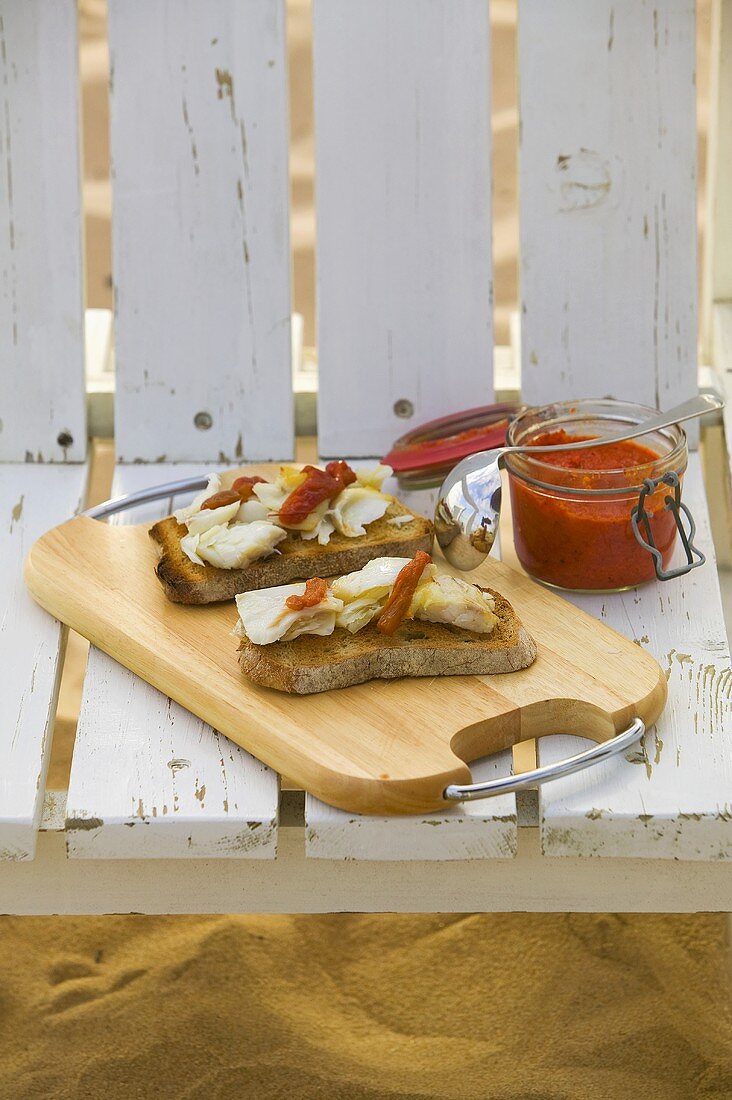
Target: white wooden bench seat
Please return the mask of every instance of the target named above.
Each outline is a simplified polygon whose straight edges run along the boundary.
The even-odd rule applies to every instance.
[[[714,572],[698,570],[684,582],[707,590],[685,593],[679,604],[696,599],[707,614],[676,619],[666,588],[655,585],[627,595],[618,626],[650,646],[665,624],[670,647],[670,702],[666,714],[635,762],[614,761],[541,790],[539,828],[525,825],[512,795],[421,818],[380,819],[343,813],[306,796],[304,816],[287,791],[282,800],[286,824],[278,827],[278,778],[99,652],[92,649],[66,811],[50,815],[36,859],[19,878],[16,867],[0,867],[0,896],[14,912],[43,912],[54,889],[56,911],[197,911],[221,905],[226,911],[426,908],[604,908],[671,910],[728,908],[729,764],[712,734],[730,729],[729,671]],[[698,463],[694,459],[687,496],[700,522],[700,546],[710,552]],[[134,467],[118,472],[118,488],[134,489],[162,474],[158,467]],[[477,767],[478,778],[510,769],[509,753]],[[272,876],[249,871],[250,858],[274,856]],[[240,857],[233,877],[203,855]],[[541,758],[568,750],[559,738],[539,743]],[[233,812],[222,812],[225,788],[242,793]],[[312,864],[339,865],[363,865],[349,873],[311,870]],[[172,803],[178,794],[180,814],[152,814],[152,805]],[[70,868],[82,856],[99,872],[89,877]],[[651,782],[666,758],[672,762],[671,780]],[[602,866],[578,855],[615,855]],[[118,873],[103,871],[112,859],[126,861]],[[169,761],[190,759],[190,768],[170,769]],[[161,471],[163,476],[191,472],[179,466]],[[443,871],[437,879],[428,868],[435,864]],[[224,782],[220,745],[226,748]],[[674,622],[684,643],[672,634]],[[69,860],[57,847],[67,845]]]
[[[691,618],[693,607],[720,608],[714,570],[705,568],[678,582],[680,616],[663,585],[615,597],[576,597],[577,602],[668,661],[670,700],[665,716],[638,752],[545,787],[539,793],[541,847],[545,855],[608,855],[640,858],[717,859],[729,857],[731,833],[719,824],[729,817],[730,763],[724,752],[724,731],[729,727],[732,678],[721,615]],[[99,652],[91,650],[66,812],[68,855],[93,859],[222,855],[275,857],[278,801],[277,776]],[[304,844],[308,858],[392,861],[510,858],[517,853],[519,820],[515,797],[507,795],[481,803],[469,803],[445,812],[400,820],[345,814],[306,796]],[[114,492],[133,491],[155,480],[189,476],[202,467],[119,467]],[[713,558],[697,455],[693,456],[685,490],[699,522],[699,545]],[[539,743],[542,764],[569,754],[581,746],[578,738],[555,738]],[[511,771],[509,752],[478,764],[475,777],[484,779]],[[166,501],[130,516],[140,523],[169,512],[173,502]],[[433,494],[419,494],[427,508]],[[240,793],[229,799],[229,786]]]
[[[79,213],[74,0],[50,6],[34,0],[5,16],[0,68],[9,95],[9,131],[0,116],[0,179],[12,171],[14,190],[0,189],[0,348],[7,362],[0,413],[0,579],[9,598],[0,621],[0,662],[9,671],[0,735],[0,912],[299,912],[365,910],[726,910],[732,896],[732,679],[698,452],[693,449],[684,488],[708,563],[683,579],[614,596],[569,597],[655,654],[669,673],[669,704],[639,750],[520,797],[509,795],[404,820],[348,814],[280,786],[280,777],[101,653],[91,649],[68,793],[43,791],[63,632],[26,597],[20,577],[23,554],[34,537],[77,510],[86,481]],[[111,142],[113,154],[117,493],[248,460],[287,459],[294,454],[290,311],[285,37],[283,0],[194,0],[183,9],[171,0],[110,0]],[[409,424],[493,399],[488,24],[483,0],[316,0],[314,24],[314,74],[318,175],[319,453],[329,457],[379,455]],[[696,388],[693,6],[689,1],[555,3],[527,0],[521,6],[522,393],[526,403],[603,393],[669,406]],[[541,764],[573,752],[579,740],[560,736],[538,744]],[[476,779],[508,772],[513,754],[475,764]],[[33,220],[19,198],[21,177],[48,218]],[[141,523],[171,510],[165,501],[119,519]],[[34,171],[51,150],[54,175]]]

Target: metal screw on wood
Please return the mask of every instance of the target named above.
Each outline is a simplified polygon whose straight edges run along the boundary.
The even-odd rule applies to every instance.
[[[195,414],[193,421],[195,426],[200,430],[207,430],[211,428],[213,423],[213,419],[210,413],[204,411],[200,411]]]
[[[414,407],[412,402],[407,399],[399,399],[394,403],[393,408],[395,415],[401,418],[410,418],[414,413]]]

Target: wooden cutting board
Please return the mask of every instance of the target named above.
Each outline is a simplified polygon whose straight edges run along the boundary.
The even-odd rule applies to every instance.
[[[467,762],[530,738],[552,733],[577,733],[601,742],[626,727],[636,715],[650,725],[662,711],[667,693],[664,672],[649,653],[510,567],[491,559],[469,578],[504,593],[538,644],[538,657],[532,667],[515,673],[484,677],[450,677],[378,681],[318,695],[293,696],[250,684],[238,670],[237,639],[230,634],[238,616],[234,603],[197,607],[177,606],[166,599],[153,571],[157,555],[146,526],[113,526],[80,516],[48,532],[34,544],[26,563],[26,583],[39,604],[145,680],[323,801],[355,813],[418,813],[446,807],[443,791],[448,784],[472,781]]]

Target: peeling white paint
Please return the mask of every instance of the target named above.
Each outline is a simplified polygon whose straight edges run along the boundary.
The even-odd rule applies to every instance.
[[[0,297],[0,402],[3,420],[0,430],[0,462],[82,462],[86,452],[85,402],[83,363],[83,292],[81,229],[77,13],[76,0],[24,0],[19,4],[3,4],[0,16],[0,272],[3,276]]]

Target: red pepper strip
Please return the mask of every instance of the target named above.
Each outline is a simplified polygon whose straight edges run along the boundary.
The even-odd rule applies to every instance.
[[[325,471],[311,465],[306,465],[302,472],[306,474],[306,478],[285,500],[279,509],[279,518],[285,526],[294,526],[301,523],[324,501],[333,499],[342,490],[341,482]]]
[[[232,486],[233,491],[237,492],[241,501],[245,502],[251,498],[254,494],[254,485],[260,483],[266,483],[265,479],[258,476],[243,476],[235,480]]]
[[[327,594],[327,584],[325,580],[320,578],[311,578],[306,581],[305,590],[302,595],[298,595],[294,594],[288,597],[285,602],[287,607],[293,611],[301,611],[306,608],[314,607],[325,599]]]
[[[393,635],[400,625],[407,613],[420,579],[425,568],[432,560],[430,555],[423,551],[417,551],[413,560],[403,567],[397,576],[388,599],[377,621],[377,628],[381,633],[389,636]]]
[[[340,482],[342,488],[346,488],[357,480],[357,475],[353,469],[343,460],[328,462],[325,468],[328,474]]]
[[[239,493],[233,489],[219,491],[206,500],[200,506],[201,510],[211,509],[215,509],[240,501]]]

